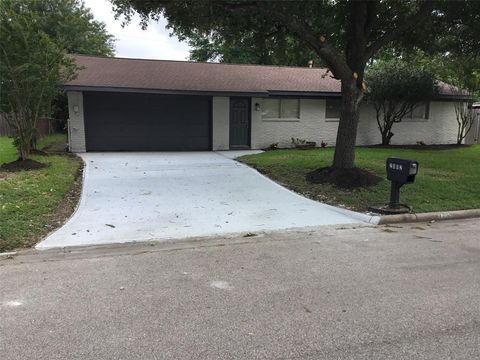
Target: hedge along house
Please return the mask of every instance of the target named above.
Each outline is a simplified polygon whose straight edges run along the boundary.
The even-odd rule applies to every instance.
[[[339,82],[327,75],[325,69],[311,68],[225,64],[116,58],[75,55],[75,60],[81,69],[77,78],[65,84],[69,105],[69,148],[74,152],[97,151],[156,151],[261,149],[275,143],[282,147],[291,146],[291,139],[296,138],[334,145],[339,121],[341,96]],[[427,104],[420,106],[401,123],[395,124],[392,144],[414,144],[420,141],[429,144],[456,143],[457,126],[453,100],[460,100],[445,84],[440,83],[438,97]],[[357,145],[380,144],[380,136],[373,107],[363,103],[357,139]]]

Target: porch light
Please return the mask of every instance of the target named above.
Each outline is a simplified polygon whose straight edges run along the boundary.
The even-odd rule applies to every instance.
[[[261,111],[261,105],[259,103],[255,103],[255,110],[257,111]]]

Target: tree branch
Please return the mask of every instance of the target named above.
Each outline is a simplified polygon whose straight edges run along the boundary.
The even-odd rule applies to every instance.
[[[374,26],[376,22],[377,9],[379,1],[377,0],[373,0],[368,2],[367,7],[367,17],[364,28],[364,33],[367,38],[370,36]]]
[[[383,35],[369,45],[366,52],[367,59],[369,59],[378,51],[384,46],[389,43],[395,40],[404,33],[410,29],[413,25],[422,20],[422,18],[428,15],[433,9],[434,2],[429,0],[422,2],[417,12],[408,19],[408,20],[397,26],[397,28]]]
[[[261,1],[257,9],[265,16],[274,16],[282,22],[287,29],[297,36],[296,37],[312,48],[325,62],[335,78],[338,79],[344,78],[349,76],[353,73],[339,52],[327,41],[321,41],[320,36],[316,36],[314,31],[310,27],[303,23],[300,23],[288,14],[274,10],[270,7],[262,6]]]

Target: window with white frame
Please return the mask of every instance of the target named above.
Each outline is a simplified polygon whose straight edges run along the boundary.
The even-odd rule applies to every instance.
[[[405,116],[405,120],[411,120],[415,121],[416,120],[428,120],[429,118],[430,106],[429,102],[425,102],[425,103],[418,104],[416,107]]]
[[[326,99],[325,115],[325,119],[331,121],[338,120],[340,119],[341,105],[341,100],[339,99]]]
[[[276,119],[295,120],[300,118],[300,103],[299,99],[263,99],[262,114],[262,119]]]

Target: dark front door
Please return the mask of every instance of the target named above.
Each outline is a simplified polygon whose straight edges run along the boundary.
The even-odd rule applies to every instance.
[[[234,149],[237,148],[250,148],[250,98],[242,98],[230,97],[230,148]]]

